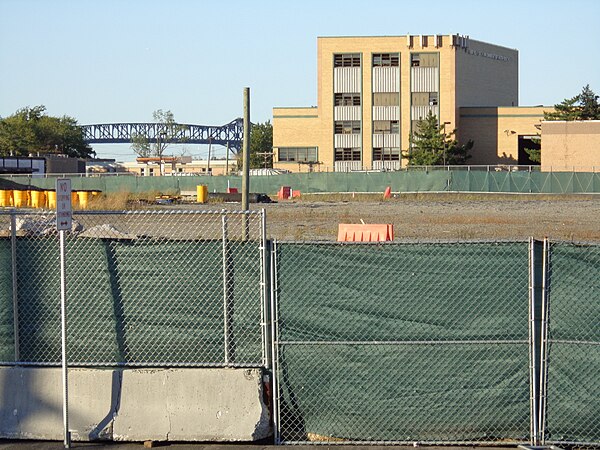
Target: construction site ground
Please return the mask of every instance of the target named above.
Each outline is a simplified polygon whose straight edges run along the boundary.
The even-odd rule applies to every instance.
[[[267,237],[278,240],[335,241],[337,237],[338,223],[349,223],[394,224],[395,240],[444,241],[487,240],[522,240],[530,237],[579,242],[600,242],[600,195],[528,195],[506,194],[449,194],[408,194],[383,200],[382,195],[335,194],[329,195],[305,195],[298,199],[279,201],[275,203],[258,203],[250,205],[251,209],[265,208],[267,216]],[[217,209],[240,209],[240,203],[211,203],[202,205],[185,205],[184,208]],[[170,209],[181,209],[181,205],[170,205]]]

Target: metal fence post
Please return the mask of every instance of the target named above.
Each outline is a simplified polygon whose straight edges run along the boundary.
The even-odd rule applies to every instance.
[[[20,362],[19,327],[19,316],[18,293],[17,263],[16,259],[17,255],[16,248],[16,215],[14,211],[12,211],[10,216],[11,224],[11,252],[12,274],[12,289],[13,311],[13,325],[14,347],[15,362]]]
[[[223,300],[224,330],[224,363],[228,366],[231,362],[231,338],[230,331],[231,333],[230,313],[229,309],[230,303],[230,293],[229,258],[228,240],[227,219],[226,211],[222,209],[222,249],[223,271],[223,292],[224,296]]]
[[[261,211],[261,233],[260,237],[261,267],[261,275],[260,279],[261,287],[261,330],[263,337],[263,365],[268,370],[272,370],[272,360],[271,345],[272,339],[270,326],[272,314],[270,310],[270,283],[271,275],[269,270],[271,266],[270,261],[270,243],[266,238],[266,212],[264,208]]]
[[[278,366],[278,305],[277,294],[278,290],[277,265],[277,244],[275,240],[272,243],[272,249],[270,257],[271,271],[271,306],[271,349],[273,361],[272,394],[273,392],[273,426],[274,444],[278,446],[281,442],[280,433],[279,400],[280,401]]]
[[[550,255],[549,241],[546,237],[543,242],[543,265],[541,319],[540,346],[540,367],[539,410],[538,414],[539,420],[539,438],[541,446],[545,444],[546,429],[545,431],[546,417],[547,381],[548,369],[548,329],[549,311],[548,290],[550,271],[549,273]]]
[[[530,404],[531,408],[530,412],[531,436],[532,445],[536,446],[540,445],[540,419],[539,415],[540,393],[539,389],[540,385],[541,369],[540,365],[541,343],[542,298],[543,294],[543,273],[544,269],[543,254],[543,244],[532,237],[529,243],[529,328],[530,350],[529,354],[530,374]]]

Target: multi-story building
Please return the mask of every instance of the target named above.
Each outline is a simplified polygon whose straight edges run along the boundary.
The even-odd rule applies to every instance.
[[[431,112],[438,117],[439,124],[449,133],[456,128],[459,141],[475,140],[473,164],[519,163],[518,149],[498,149],[498,120],[487,121],[483,127],[466,123],[470,120],[481,120],[501,108],[508,116],[523,117],[515,123],[511,122],[511,143],[521,136],[536,135],[535,125],[543,116],[543,110],[535,110],[536,119],[529,114],[507,112],[518,106],[518,50],[478,41],[459,35],[409,35],[393,37],[318,37],[318,106],[306,108],[273,108],[274,167],[294,171],[397,169],[403,165],[402,152],[410,148],[409,138],[418,121]],[[479,108],[466,112],[465,108]],[[465,133],[461,133],[463,122]]]

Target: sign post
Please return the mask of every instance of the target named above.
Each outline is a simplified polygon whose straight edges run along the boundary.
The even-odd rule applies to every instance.
[[[72,230],[72,224],[71,185],[71,179],[57,179],[56,184],[56,223],[59,234],[60,242],[60,269],[61,291],[61,330],[62,354],[63,405],[64,439],[64,447],[68,449],[70,446],[71,438],[69,430],[68,411],[68,383],[67,350],[67,318],[66,295],[66,278],[65,255],[65,230]]]

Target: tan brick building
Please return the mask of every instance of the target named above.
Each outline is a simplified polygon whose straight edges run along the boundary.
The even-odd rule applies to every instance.
[[[471,164],[515,164],[525,161],[518,149],[522,140],[539,132],[535,127],[543,116],[543,108],[518,108],[518,51],[456,35],[408,35],[391,37],[321,37],[317,39],[318,57],[318,95],[316,107],[277,107],[273,109],[274,167],[294,171],[332,171],[398,169],[402,166],[402,151],[409,149],[409,137],[417,122],[431,111],[448,132],[456,128],[459,141],[475,140]]]
[[[600,172],[600,121],[594,120],[587,121],[546,121],[542,122],[543,149],[542,154],[542,171]]]

